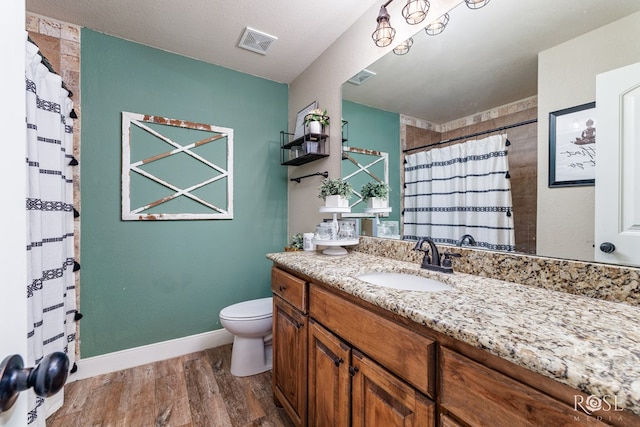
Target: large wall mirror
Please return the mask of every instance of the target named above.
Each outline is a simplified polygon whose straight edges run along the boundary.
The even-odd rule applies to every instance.
[[[584,213],[585,220],[572,215],[550,217],[548,202],[539,195],[546,193],[547,154],[540,151],[540,141],[547,138],[547,108],[559,109],[595,100],[595,80],[582,99],[553,99],[554,83],[544,83],[539,74],[539,54],[610,24],[629,25],[625,17],[640,16],[640,3],[636,0],[562,0],[538,0],[534,2],[494,0],[481,9],[471,10],[463,2],[449,12],[449,22],[442,33],[432,36],[422,30],[413,36],[413,43],[407,54],[397,55],[391,52],[366,68],[366,73],[343,85],[343,119],[349,122],[349,146],[389,152],[389,179],[391,186],[391,204],[395,219],[402,221],[403,157],[417,147],[497,128],[521,124],[505,131],[510,142],[509,155],[516,236],[516,252],[590,261],[593,241],[584,242],[582,251],[571,252],[570,243],[557,252],[539,241],[539,235],[552,234],[569,224],[583,221],[586,227],[593,227],[593,212]],[[609,69],[640,61],[640,57],[616,61],[615,55],[637,55],[622,47],[617,51],[602,52],[595,47],[586,55],[544,65],[559,77],[554,86],[560,92],[565,86],[575,84],[570,69],[589,68],[603,56],[607,57]],[[561,198],[577,190],[568,188],[563,194],[557,191],[552,196]],[[350,168],[343,159],[343,176]],[[587,196],[593,199],[593,188],[580,190],[592,193]],[[598,36],[605,39],[609,33],[603,32]],[[545,61],[553,61],[552,54]]]

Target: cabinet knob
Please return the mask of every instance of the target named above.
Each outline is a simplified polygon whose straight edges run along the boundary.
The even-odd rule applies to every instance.
[[[610,242],[603,242],[599,247],[602,252],[607,253],[612,253],[614,252],[616,248],[614,244]]]
[[[335,359],[334,357],[334,363],[336,367],[338,367],[345,361],[341,358],[336,357]]]
[[[280,285],[279,288],[280,291],[284,291],[288,288],[284,285]]]

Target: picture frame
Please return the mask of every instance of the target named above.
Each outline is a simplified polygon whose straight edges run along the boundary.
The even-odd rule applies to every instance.
[[[304,136],[304,117],[308,114],[313,110],[317,108],[317,100],[311,103],[305,107],[297,113],[295,126],[294,131],[294,139]]]
[[[549,187],[562,187],[595,185],[596,123],[596,109],[595,101],[577,106],[556,111],[549,113]]]

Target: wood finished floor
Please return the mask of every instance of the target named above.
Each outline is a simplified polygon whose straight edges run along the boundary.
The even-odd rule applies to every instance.
[[[232,345],[225,346],[74,382],[65,386],[65,402],[63,407],[47,419],[47,427],[142,426],[202,427],[215,426],[293,426],[284,410],[274,405],[271,387],[271,370],[262,374],[240,378],[232,376],[229,371]]]

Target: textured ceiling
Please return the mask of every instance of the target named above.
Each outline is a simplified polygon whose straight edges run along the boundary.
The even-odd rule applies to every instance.
[[[89,28],[104,33],[158,48],[278,82],[289,83],[303,71],[348,28],[377,1],[371,0],[332,0],[310,1],[272,0],[265,1],[237,0],[134,0],[26,0],[27,11]],[[236,47],[246,26],[277,37],[266,56]]]
[[[376,72],[376,76],[360,86],[345,84],[342,91],[345,99],[387,110],[442,123],[537,94],[537,53],[639,10],[640,0],[492,0],[484,9],[470,10],[462,2],[450,12],[451,20],[445,31],[437,36],[428,36],[421,30],[414,38],[415,44],[406,56],[398,56],[390,53],[368,68]],[[289,1],[285,0],[254,1],[246,0],[225,1],[219,0],[26,0],[28,11],[225,67],[279,82],[290,83],[301,73],[345,31],[368,10],[382,1],[360,0]],[[265,56],[236,47],[246,26],[278,37]],[[402,18],[393,12],[391,21],[398,23]],[[371,18],[371,33],[375,27],[375,17]]]
[[[450,21],[444,32],[436,36],[430,36],[421,30],[414,38],[414,43],[409,53],[403,56],[390,53],[366,68],[378,74],[359,87],[346,82],[343,86],[343,97],[359,103],[428,120],[435,123],[443,123],[523,99],[537,94],[537,53],[640,10],[640,0],[493,0],[482,9],[472,10],[461,3],[450,12]]]

